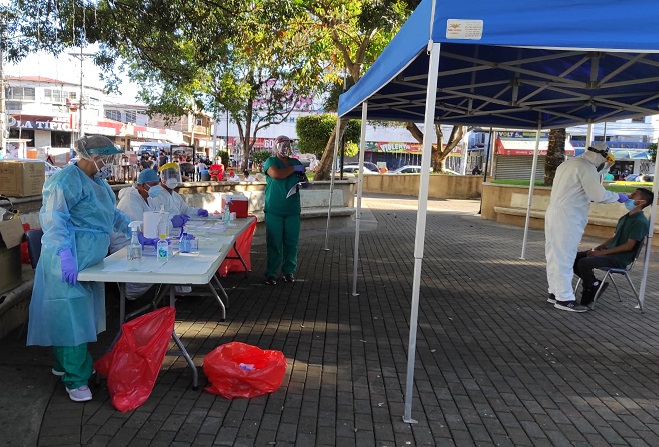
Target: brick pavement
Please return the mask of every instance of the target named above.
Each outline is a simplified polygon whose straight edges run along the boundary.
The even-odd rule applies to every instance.
[[[307,233],[301,239],[298,280],[295,284],[261,285],[265,259],[263,237],[255,238],[252,255],[254,271],[246,276],[235,273],[224,281],[231,299],[226,322],[211,298],[183,298],[177,302],[177,331],[201,371],[204,355],[219,345],[234,340],[283,351],[289,362],[283,386],[270,396],[229,400],[190,388],[191,373],[181,358],[167,356],[151,398],[138,409],[124,414],[112,409],[105,386],[95,390],[94,400],[81,405],[69,401],[61,385],[49,376],[49,397],[38,432],[39,445],[159,446],[248,445],[315,446],[506,445],[659,445],[658,325],[656,264],[652,266],[646,313],[641,316],[622,284],[624,302],[618,302],[611,287],[594,312],[575,314],[558,311],[546,303],[542,232],[531,231],[525,262],[520,259],[522,229],[484,221],[475,215],[479,202],[430,200],[421,293],[413,415],[419,424],[409,425],[402,422],[413,263],[416,201],[408,198],[371,195],[363,201],[367,208],[365,228],[375,219],[378,229],[361,234],[358,297],[351,297],[353,231],[332,230],[329,251],[324,251],[324,230]],[[49,351],[39,348],[24,349],[10,337],[0,345],[1,365],[48,373]],[[109,343],[109,333],[93,346],[96,358]],[[200,385],[207,383],[201,373]]]

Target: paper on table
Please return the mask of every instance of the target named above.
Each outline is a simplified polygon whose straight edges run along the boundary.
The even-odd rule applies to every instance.
[[[177,274],[181,273],[188,274],[197,274],[205,272],[211,267],[214,258],[212,257],[200,255],[201,256],[186,258],[186,263],[178,263],[168,262],[162,265],[157,272],[160,273]]]
[[[297,189],[299,185],[302,185],[302,182],[297,182],[288,192],[286,198],[288,198],[296,193],[297,193]]]

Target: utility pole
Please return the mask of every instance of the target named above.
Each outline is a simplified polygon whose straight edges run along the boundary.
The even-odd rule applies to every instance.
[[[69,55],[79,59],[80,63],[80,72],[79,85],[80,89],[79,96],[78,119],[78,138],[82,138],[84,136],[82,115],[83,103],[83,62],[85,59],[94,55],[93,53],[83,53],[83,48],[81,45],[79,53],[68,53]]]

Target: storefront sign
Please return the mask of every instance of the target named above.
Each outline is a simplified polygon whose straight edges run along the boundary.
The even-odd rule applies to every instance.
[[[63,118],[58,118],[54,117],[50,119],[43,119],[48,117],[32,118],[28,116],[16,118],[15,116],[9,114],[7,121],[8,127],[12,128],[29,129],[51,131],[71,131],[71,127],[68,121]]]

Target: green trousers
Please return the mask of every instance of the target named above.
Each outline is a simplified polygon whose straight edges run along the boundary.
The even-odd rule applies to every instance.
[[[92,358],[87,348],[87,342],[76,346],[53,346],[53,352],[54,360],[53,369],[59,372],[63,372],[62,381],[67,388],[72,389],[78,388],[84,385],[88,385],[89,380],[92,374],[93,368]]]
[[[300,229],[300,215],[286,216],[281,216],[270,213],[265,213],[266,231],[267,261],[266,277],[278,277],[280,266],[282,274],[295,274],[297,266],[297,253]]]

